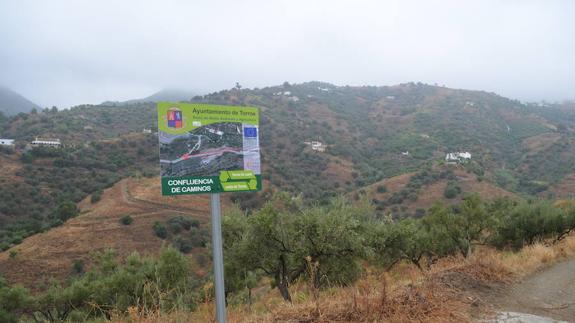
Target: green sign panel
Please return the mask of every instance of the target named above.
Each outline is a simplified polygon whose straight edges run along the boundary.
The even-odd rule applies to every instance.
[[[157,105],[158,117],[158,133],[160,148],[160,157],[162,188],[162,195],[174,195],[250,191],[261,191],[261,178],[259,136],[259,113],[256,107],[227,106],[187,103],[174,103],[162,102]]]

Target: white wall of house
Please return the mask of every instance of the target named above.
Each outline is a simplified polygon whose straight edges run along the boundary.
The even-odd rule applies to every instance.
[[[0,145],[5,146],[12,146],[14,145],[14,141],[16,140],[12,139],[0,139]]]
[[[60,147],[61,145],[61,143],[59,139],[44,140],[40,139],[37,139],[31,142],[32,147],[33,146],[41,146],[56,147]]]

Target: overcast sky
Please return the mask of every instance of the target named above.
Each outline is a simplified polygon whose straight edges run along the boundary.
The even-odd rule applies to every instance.
[[[237,81],[247,87],[261,87],[289,82],[317,80],[343,85],[390,85],[411,81],[444,84],[449,87],[486,90],[522,100],[552,100],[575,99],[575,1],[531,0],[476,0],[320,1],[237,0],[233,1],[146,1],[0,0],[0,83],[17,91],[40,105],[66,107],[78,104],[145,97],[163,88],[189,89],[204,92],[231,88]]]

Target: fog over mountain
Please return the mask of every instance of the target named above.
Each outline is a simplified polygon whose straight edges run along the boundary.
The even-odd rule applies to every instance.
[[[42,1],[25,0],[0,2],[0,84],[10,88],[42,106],[56,105],[60,107],[113,100],[121,101],[145,97],[164,88],[180,88],[200,93],[230,88],[238,82],[247,87],[259,87],[290,82],[317,80],[343,85],[390,85],[409,81],[444,84],[450,87],[486,90],[522,100],[559,100],[575,98],[575,3],[567,0],[537,1],[533,0],[405,1],[250,1],[73,1]]]
[[[15,92],[9,89],[0,86],[0,112],[8,116],[15,115],[21,112],[27,113],[36,108],[36,109],[40,108],[36,104],[30,101],[26,98]]]

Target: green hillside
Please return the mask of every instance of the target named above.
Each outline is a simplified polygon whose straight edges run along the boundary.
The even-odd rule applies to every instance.
[[[264,191],[256,194],[238,194],[231,197],[249,209],[257,207],[270,189],[280,189],[303,197],[304,201],[324,203],[332,196],[357,191],[381,180],[442,164],[446,153],[456,151],[470,151],[473,160],[463,167],[475,175],[478,181],[487,181],[513,192],[526,195],[544,194],[548,187],[575,171],[574,133],[570,124],[558,117],[561,113],[560,108],[537,108],[490,93],[455,89],[411,83],[387,87],[343,87],[316,82],[254,89],[232,89],[193,98],[193,102],[261,106],[262,162],[264,169]],[[34,150],[24,154],[15,152],[10,158],[21,170],[13,176],[3,176],[0,180],[0,220],[4,223],[27,222],[14,228],[4,226],[4,242],[9,244],[29,234],[58,223],[57,207],[66,202],[75,202],[112,184],[123,177],[138,173],[159,174],[156,136],[142,134],[142,129],[156,129],[156,113],[154,103],[135,103],[126,106],[85,105],[62,111],[49,110],[14,116],[3,122],[0,117],[0,136],[16,139],[20,148],[35,137],[49,137],[61,139],[66,148],[56,152]],[[303,142],[319,139],[327,147],[325,152],[314,151]],[[26,193],[14,198],[13,186]],[[29,211],[17,210],[24,203],[29,205]],[[31,228],[28,219],[36,219]]]

